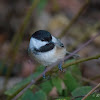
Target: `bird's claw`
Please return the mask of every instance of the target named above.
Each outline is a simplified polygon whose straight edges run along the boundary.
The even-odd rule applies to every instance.
[[[50,79],[50,76],[47,76],[43,75],[43,79],[48,79],[46,80]]]
[[[49,78],[50,80],[50,76],[47,76],[45,75],[46,67],[45,67],[43,75],[43,78],[48,80]]]
[[[62,66],[62,62],[60,62],[58,66],[59,70],[62,71],[63,71]]]

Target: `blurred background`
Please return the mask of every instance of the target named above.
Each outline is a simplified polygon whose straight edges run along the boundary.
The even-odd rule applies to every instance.
[[[59,37],[66,47],[68,51],[72,52],[73,51],[79,47],[84,43],[87,41],[97,33],[99,32],[100,26],[100,0],[39,0],[9,0],[0,0],[0,98],[4,99],[3,90],[11,88],[13,85],[19,82],[24,78],[28,77],[31,73],[35,72],[35,71],[37,64],[33,59],[32,61],[28,55],[27,50],[29,42],[30,37],[35,31],[43,29],[43,30],[47,30],[52,34],[57,37]],[[80,65],[81,67],[82,76],[87,79],[95,78],[94,79],[93,81],[97,83],[100,82],[100,59],[96,60],[85,62]],[[92,56],[100,53],[100,37],[96,39],[90,44],[79,52],[79,54],[82,58]],[[30,9],[33,5],[32,12],[32,14],[29,13]],[[31,3],[35,1],[34,5]],[[30,16],[27,15],[32,15]]]

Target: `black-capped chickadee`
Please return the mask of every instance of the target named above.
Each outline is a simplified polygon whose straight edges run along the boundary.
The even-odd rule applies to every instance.
[[[66,51],[66,49],[63,44],[60,40],[53,36],[47,31],[43,30],[38,30],[40,31],[37,31],[33,34],[32,35],[30,41],[28,50],[29,54],[31,57],[36,59],[37,62],[38,60],[38,62],[46,67],[51,65],[59,60],[63,58],[67,55],[70,54],[70,53]],[[59,66],[58,66],[61,71],[62,71],[62,67],[60,63]],[[45,75],[42,76],[45,78]]]

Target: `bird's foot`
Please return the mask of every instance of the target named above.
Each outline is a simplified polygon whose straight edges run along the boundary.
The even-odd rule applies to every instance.
[[[63,64],[63,62],[60,62],[58,66],[59,70],[63,72],[62,66]]]
[[[50,76],[45,76],[47,75],[43,74],[43,79],[48,79],[46,80],[50,79]]]
[[[43,77],[45,80],[46,78],[45,73],[44,72]]]
[[[47,66],[46,66],[44,70],[43,77],[43,78],[48,80],[49,78],[50,80],[50,76],[46,76],[45,74]]]

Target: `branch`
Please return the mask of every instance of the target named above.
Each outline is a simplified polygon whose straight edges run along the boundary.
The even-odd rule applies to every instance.
[[[84,95],[86,96],[81,99],[84,100],[90,95],[99,87],[100,87],[100,83],[95,87],[86,95]]]
[[[63,65],[63,69],[66,68],[70,67],[70,66],[84,62],[95,59],[99,59],[100,58],[100,54],[98,54],[98,55],[86,58],[85,58],[71,62],[72,63],[68,63]],[[58,71],[60,69],[56,68],[55,69],[53,72],[52,70],[48,72],[47,73],[47,74],[52,73],[54,73]]]
[[[77,49],[72,53],[64,58],[64,60],[67,60],[68,59],[81,50],[89,44],[97,37],[100,35],[100,33],[98,33],[98,34],[89,40]]]
[[[85,47],[90,43],[97,37],[100,35],[100,33],[97,34],[97,35],[89,40],[79,48],[72,53],[61,60],[58,61],[51,66],[46,69],[45,73],[52,71],[50,70],[52,69],[58,64],[60,63],[58,62],[64,61],[68,59],[78,52]],[[41,79],[44,73],[44,72],[40,74],[37,78],[33,80],[20,92],[11,100],[15,100],[21,96],[29,87],[30,89],[30,85],[31,86],[37,82],[37,81]],[[67,67],[72,65],[75,64],[79,63],[90,60],[94,59],[98,59],[100,56],[100,55],[96,55],[98,56],[91,57],[84,59],[79,60],[72,63],[66,64],[62,67],[64,68],[68,68]]]
[[[90,57],[86,58],[74,61],[75,62],[69,63],[64,65],[63,68],[67,68],[69,66],[81,63],[87,61],[95,59],[99,59],[100,58],[100,54],[97,55],[92,57]]]

